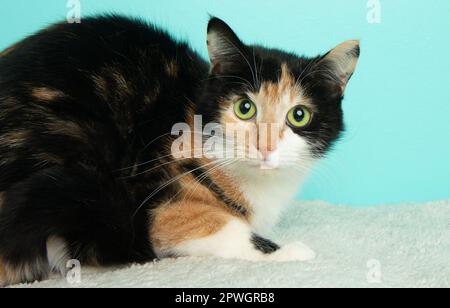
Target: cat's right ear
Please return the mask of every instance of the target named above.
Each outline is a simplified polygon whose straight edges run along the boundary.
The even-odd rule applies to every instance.
[[[213,17],[209,20],[207,35],[207,43],[210,61],[211,61],[211,70],[213,74],[221,74],[233,72],[246,61],[246,48],[245,46],[234,32],[225,22],[218,18]]]

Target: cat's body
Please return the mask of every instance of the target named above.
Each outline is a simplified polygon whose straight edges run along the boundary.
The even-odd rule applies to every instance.
[[[324,57],[305,59],[273,50],[245,47],[222,21],[212,19],[207,33],[212,67],[185,44],[177,42],[165,33],[142,22],[116,16],[85,19],[81,24],[59,24],[26,39],[0,54],[0,285],[45,279],[51,271],[64,272],[67,260],[76,259],[87,265],[105,265],[148,261],[158,257],[181,255],[213,256],[257,260],[304,260],[312,257],[311,251],[299,244],[281,248],[260,236],[275,223],[282,209],[294,195],[311,164],[327,150],[342,130],[342,115],[340,104],[345,85],[354,69],[359,50],[356,42],[343,44],[327,55],[352,59],[351,68],[341,69],[345,76],[330,76],[334,62]],[[294,154],[288,151],[302,151],[300,168],[280,166],[279,170],[258,170],[255,166],[241,160],[221,160],[205,157],[175,158],[170,148],[177,137],[171,134],[173,124],[187,122],[192,128],[194,114],[202,114],[204,123],[217,121],[220,125],[239,121],[231,115],[228,101],[245,94],[257,104],[272,104],[279,99],[279,112],[284,113],[302,99],[315,116],[303,129],[284,127],[280,132],[280,149],[286,148],[287,157],[292,160]],[[275,145],[266,146],[264,151],[258,142],[258,150],[266,155],[264,162],[270,164],[269,156]],[[254,121],[273,123],[274,119],[259,119]],[[345,55],[338,51],[344,45]]]

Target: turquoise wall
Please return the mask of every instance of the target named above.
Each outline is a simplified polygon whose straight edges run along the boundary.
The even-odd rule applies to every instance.
[[[308,55],[316,55],[347,39],[361,39],[362,55],[358,70],[350,84],[344,105],[348,128],[347,135],[327,160],[320,164],[305,186],[298,198],[327,200],[335,203],[361,206],[388,203],[413,202],[450,198],[450,58],[448,54],[450,49],[450,0],[421,1],[399,0],[381,0],[381,24],[370,24],[367,20],[367,0],[147,0],[80,0],[82,17],[93,13],[116,12],[141,16],[167,28],[176,35],[189,40],[194,48],[206,56],[205,39],[205,27],[209,14],[217,15],[230,23],[245,41],[279,47]],[[0,50],[34,31],[66,16],[66,0],[1,0],[0,5]]]

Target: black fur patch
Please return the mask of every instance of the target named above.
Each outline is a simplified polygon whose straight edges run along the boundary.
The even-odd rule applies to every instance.
[[[256,249],[264,253],[265,254],[270,254],[275,252],[280,249],[280,246],[279,246],[271,241],[261,237],[253,233],[252,238],[252,242]]]

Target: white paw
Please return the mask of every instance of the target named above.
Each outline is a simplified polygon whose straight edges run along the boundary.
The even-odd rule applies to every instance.
[[[314,251],[310,248],[304,244],[300,242],[293,242],[295,243],[288,244],[282,247],[277,251],[269,256],[270,261],[285,262],[303,261],[307,261],[315,259],[316,255]]]

